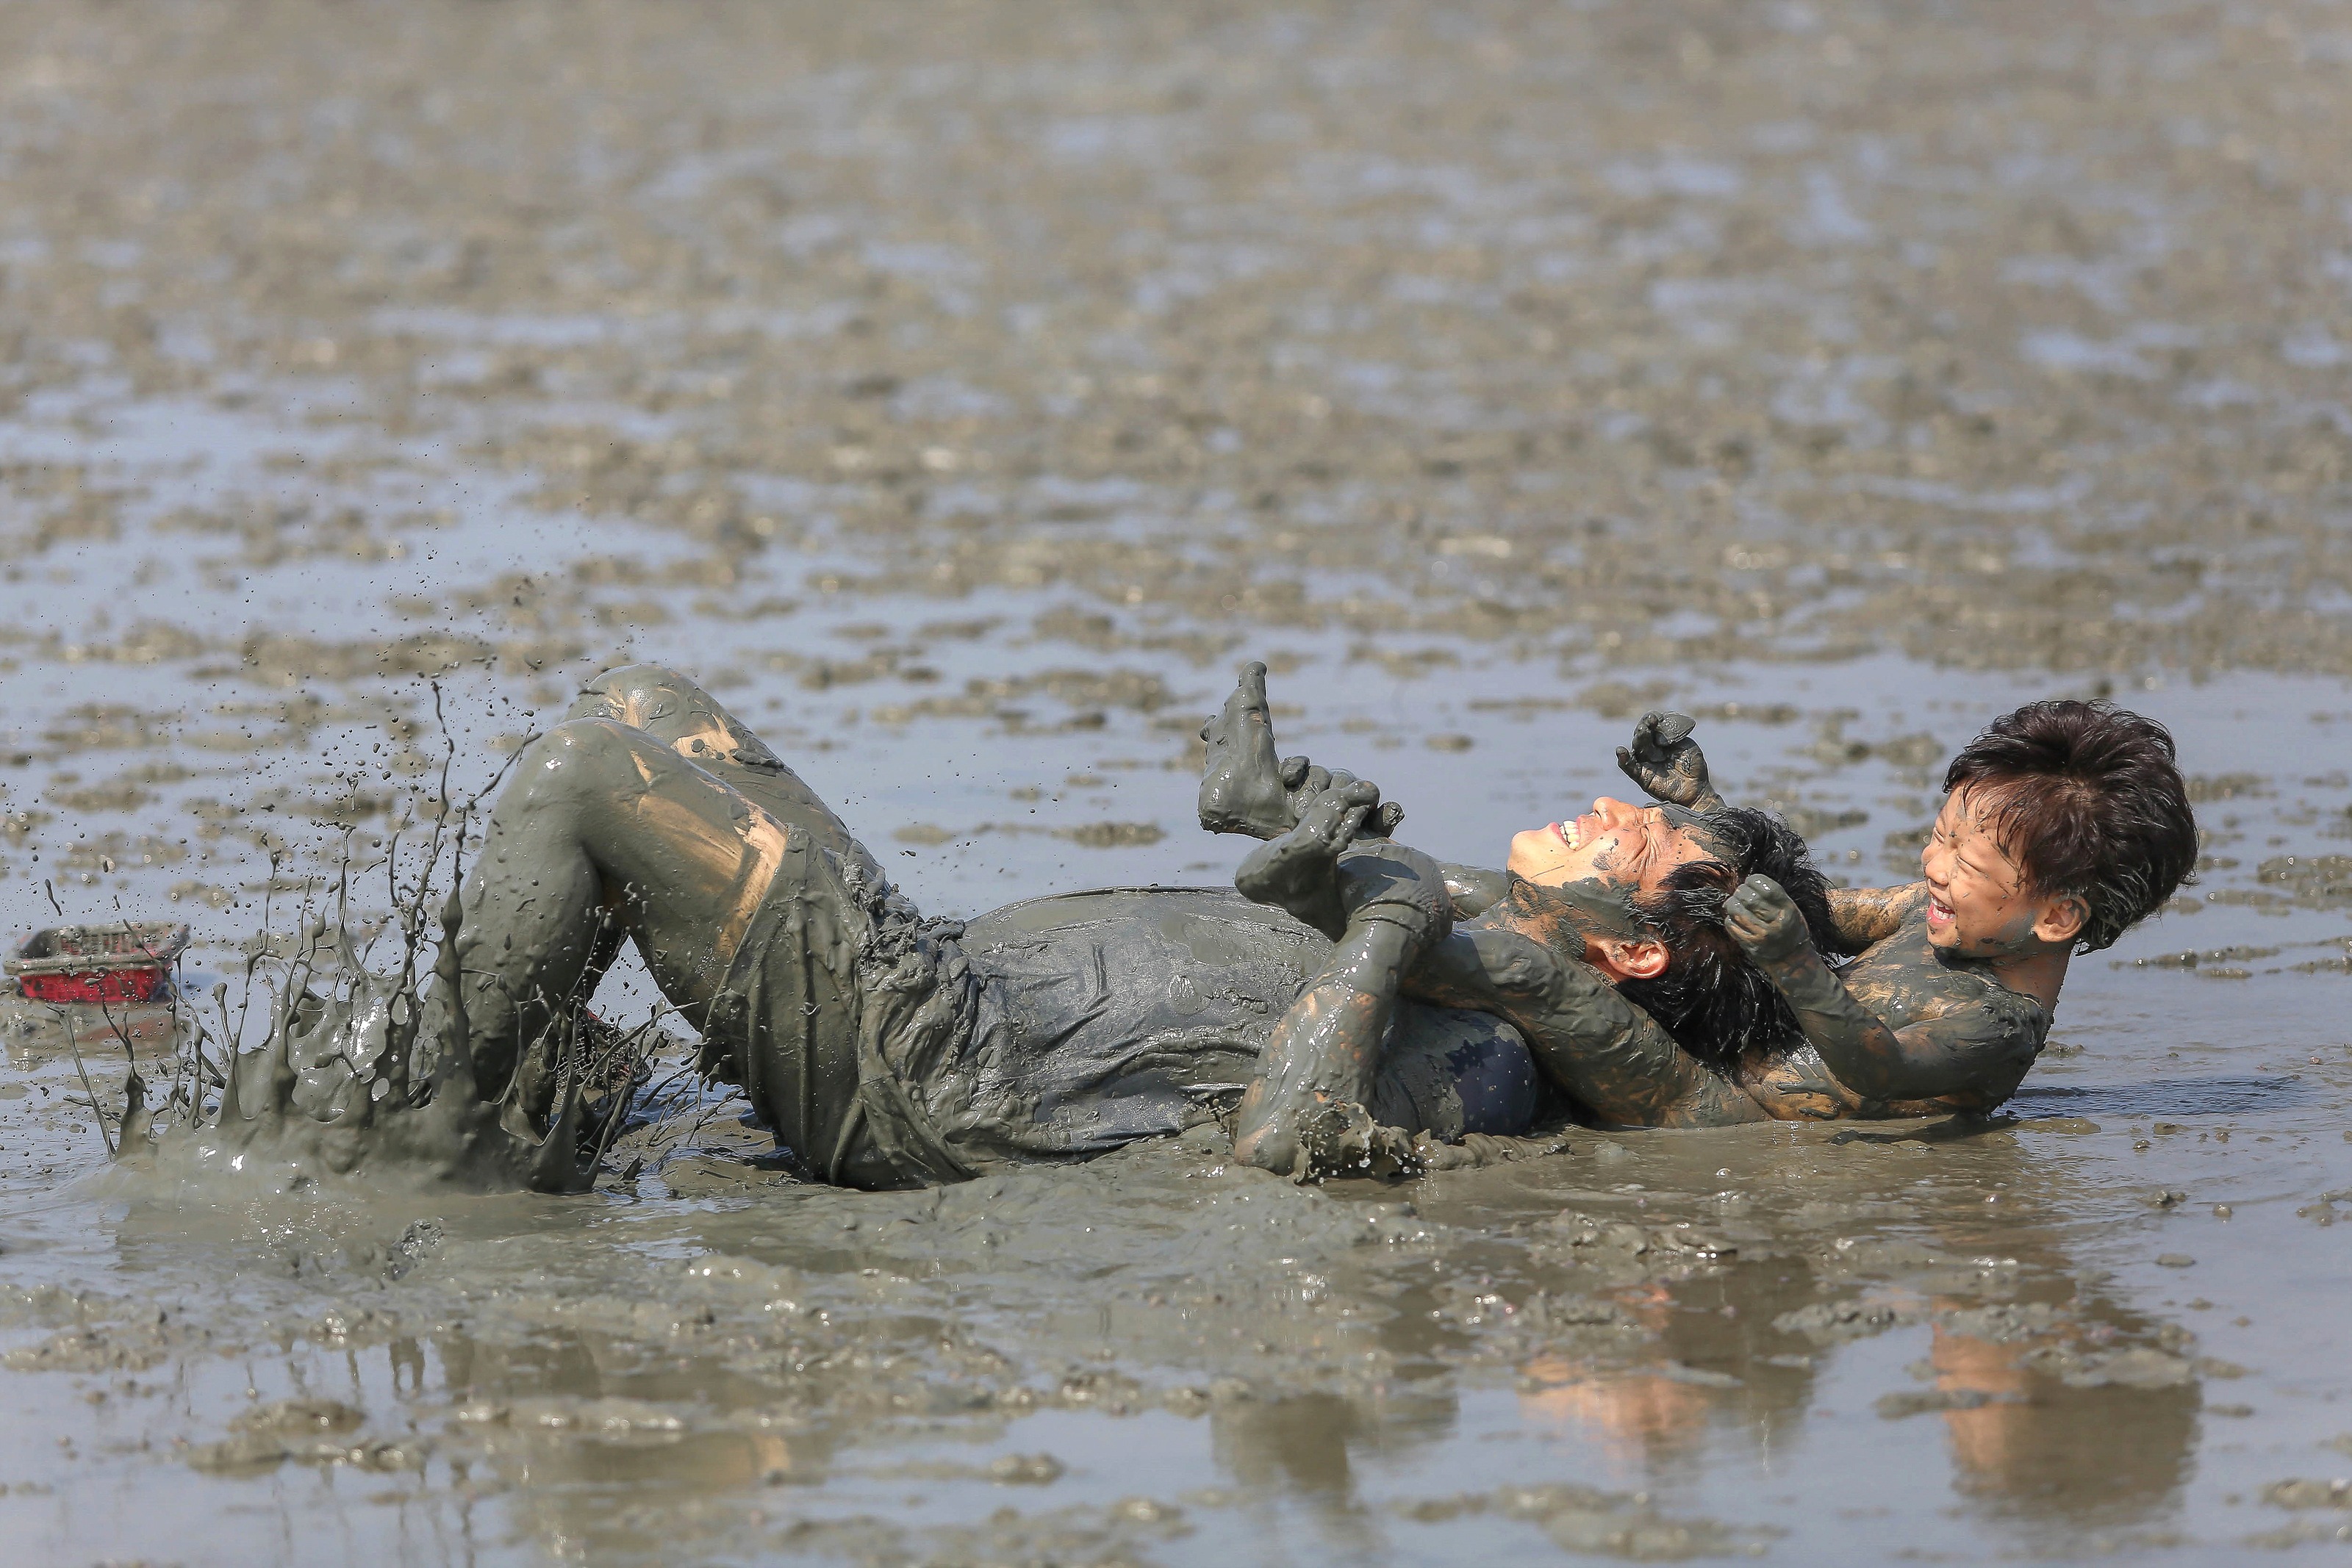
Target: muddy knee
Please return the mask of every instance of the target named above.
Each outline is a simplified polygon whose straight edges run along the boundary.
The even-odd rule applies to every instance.
[[[643,788],[644,775],[631,761],[632,750],[646,743],[646,737],[638,730],[604,718],[568,718],[534,741],[515,764],[511,780],[498,804],[505,810],[509,802],[539,808],[612,798],[616,789]]]
[[[774,764],[773,755],[750,730],[691,678],[667,666],[644,663],[606,672],[589,683],[569,712],[568,717],[606,719],[641,730],[691,760],[707,764],[728,761],[753,767]]]
[[[604,674],[589,684],[570,712],[572,719],[623,724],[712,775],[776,818],[805,828],[822,848],[860,866],[869,876],[881,877],[879,865],[821,798],[743,724],[688,676],[666,666],[647,664],[622,667]]]
[[[688,708],[701,693],[696,683],[679,672],[656,664],[639,664],[609,669],[587,683],[568,712],[567,718],[604,718],[640,728],[674,712]]]

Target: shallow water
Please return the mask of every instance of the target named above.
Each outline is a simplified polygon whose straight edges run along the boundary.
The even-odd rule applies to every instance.
[[[579,1198],[181,1187],[106,1166],[73,1058],[12,1036],[0,1093],[0,1540],[27,1562],[1459,1561],[1472,1554],[2221,1561],[2341,1537],[2351,1469],[2352,1046],[2347,848],[2352,178],[2343,167],[2352,11],[2117,5],[1993,17],[1900,6],[1056,10],[424,4],[348,22],[298,5],[18,8],[0,17],[1,926],[127,913],[192,920],[198,991],[335,872],[437,800],[439,678],[461,798],[606,664],[654,657],[697,671],[843,812],[929,911],[963,914],[1056,888],[1226,880],[1238,851],[1191,825],[1196,727],[1246,656],[1268,658],[1284,743],[1377,778],[1430,851],[1491,862],[1509,831],[1619,787],[1610,755],[1646,706],[1685,708],[1732,797],[1779,803],[1850,882],[1906,878],[1942,760],[1989,716],[2029,695],[2109,692],[2175,727],[2211,841],[2195,895],[2072,974],[2048,1054],[1999,1122],[1573,1136],[1556,1157],[1405,1184],[1302,1189],[1228,1166],[1213,1138],[920,1195],[853,1195],[781,1183],[726,1103],[686,1103],[661,1161]],[[643,977],[619,973],[600,1004],[641,1016]]]

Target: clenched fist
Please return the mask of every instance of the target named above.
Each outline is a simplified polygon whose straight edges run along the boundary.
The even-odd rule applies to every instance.
[[[1727,897],[1725,911],[1725,927],[1744,950],[1763,966],[1780,963],[1808,948],[1811,934],[1798,907],[1776,881],[1761,874],[1750,876]]]
[[[1712,785],[1703,751],[1690,737],[1696,721],[1680,713],[1652,711],[1638,720],[1631,747],[1617,748],[1618,766],[1630,779],[1654,799],[1695,810],[1713,811],[1725,803]]]

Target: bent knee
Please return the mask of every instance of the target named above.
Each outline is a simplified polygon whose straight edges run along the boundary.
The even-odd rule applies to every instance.
[[[572,718],[560,723],[534,741],[517,760],[509,791],[536,803],[559,800],[592,791],[606,794],[623,779],[641,785],[646,779],[632,754],[649,744],[643,733],[609,718]]]
[[[700,690],[695,682],[679,672],[655,663],[622,666],[601,674],[586,685],[568,713],[567,718],[606,719],[643,729],[690,706],[690,696]]]
[[[774,763],[773,755],[692,679],[667,666],[648,664],[626,666],[607,673],[592,682],[573,706],[572,716],[605,719],[638,729],[690,761],[701,764],[725,759],[753,763]]]

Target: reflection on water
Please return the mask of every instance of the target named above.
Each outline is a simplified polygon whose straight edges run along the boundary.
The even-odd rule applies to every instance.
[[[1968,1161],[1961,1197],[1813,1205],[1816,1223],[1909,1209],[1906,1218],[1814,1232],[1810,1254],[1801,1225],[1747,1232],[1767,1239],[1728,1265],[1609,1291],[1639,1349],[1630,1356],[1548,1344],[1518,1364],[1518,1412],[1528,1427],[1566,1435],[1608,1460],[1612,1479],[1628,1485],[1674,1486],[1720,1459],[1717,1439],[1738,1445],[1760,1471],[1804,1464],[1802,1427],[1848,1347],[1882,1335],[1906,1354],[1909,1383],[1876,1401],[1882,1420],[1938,1422],[1948,1434],[1951,1490],[1990,1518],[2111,1524],[2145,1522],[2171,1510],[2189,1473],[2202,1396],[2192,1336],[2148,1313],[2069,1251],[2066,1228],[1984,1218],[1989,1207],[2011,1215],[2069,1197],[2074,1162],[2037,1158],[2010,1135],[1934,1125],[1885,1135],[1888,1149],[1942,1146]],[[1736,1203],[1751,1227],[1770,1202],[1759,1195]]]
[[[1927,1361],[1911,1367],[1940,1398],[1917,1403],[1948,1432],[1952,1490],[1991,1514],[2080,1522],[2138,1522],[2165,1511],[2188,1477],[2202,1395],[2194,1376],[2170,1377],[2152,1388],[2077,1387],[2046,1365],[2077,1361],[2082,1348],[2140,1341],[2154,1325],[2110,1298],[2045,1293],[2010,1298],[2045,1301],[2066,1320],[2066,1327],[1993,1341],[1949,1329],[1937,1317],[1980,1307],[1979,1298],[1931,1297],[1906,1311],[1900,1295],[1879,1297],[1907,1319],[1926,1318]],[[1652,1358],[1630,1367],[1544,1353],[1521,1366],[1520,1410],[1528,1425],[1574,1433],[1611,1459],[1612,1479],[1633,1484],[1669,1484],[1704,1463],[1712,1437],[1719,1434],[1750,1446],[1759,1466],[1790,1448],[1818,1389],[1815,1346],[1799,1334],[1766,1333],[1754,1340],[1727,1338],[1706,1323],[1724,1308],[1696,1311],[1662,1299],[1654,1304],[1662,1341]]]
[[[1998,1344],[1937,1328],[1931,1357],[1937,1389],[1947,1393],[1986,1396],[1987,1404],[1941,1413],[1950,1437],[1958,1490],[1998,1511],[2071,1523],[2141,1521],[2156,1515],[2187,1478],[2200,1401],[2198,1385],[2189,1381],[2149,1388],[2071,1389],[2059,1375],[2031,1366],[2035,1353],[2081,1344],[2083,1334],[2052,1334]],[[2086,1317],[2092,1328],[2123,1329],[2114,1318]]]
[[[1218,1463],[1238,1480],[1311,1494],[1328,1502],[1353,1503],[1355,1488],[1349,1459],[1350,1448],[1410,1443],[1416,1434],[1430,1438],[1445,1437],[1454,1424],[1452,1400],[1441,1394],[1433,1399],[1424,1396],[1410,1416],[1386,1400],[1377,1411],[1367,1409],[1362,1402],[1328,1395],[1306,1395],[1228,1408],[1212,1416],[1211,1449]],[[1417,1403],[1410,1398],[1398,1402],[1411,1408]]]

